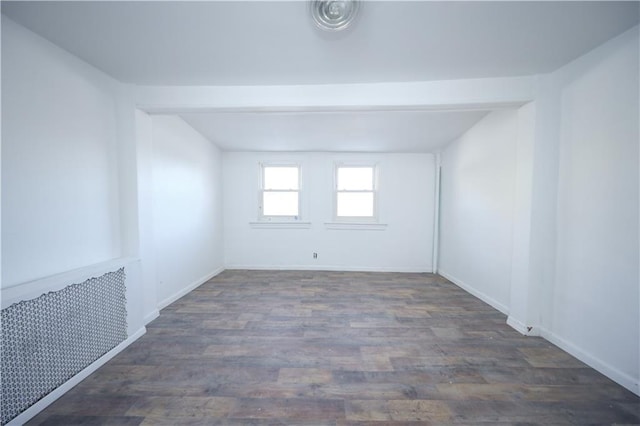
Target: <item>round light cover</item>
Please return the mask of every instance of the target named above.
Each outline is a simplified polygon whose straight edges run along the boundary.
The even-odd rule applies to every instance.
[[[320,29],[328,31],[338,31],[347,28],[353,21],[358,11],[359,5],[359,0],[313,0],[311,3],[311,9],[312,17],[315,23]]]

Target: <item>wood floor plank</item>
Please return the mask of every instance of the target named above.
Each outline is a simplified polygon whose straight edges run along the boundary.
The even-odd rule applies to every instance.
[[[227,417],[236,404],[236,399],[232,398],[218,397],[169,397],[153,396],[137,398],[136,402],[127,410],[126,415],[130,416],[143,417],[149,416],[155,418],[169,417],[192,418],[196,417],[201,418],[214,418]]]
[[[301,425],[474,425],[541,424],[545,425],[640,424],[640,398],[541,338],[521,336],[506,324],[505,316],[441,277],[428,274],[306,271],[236,271],[226,271],[164,309],[145,335],[33,419],[32,425]]]
[[[340,400],[330,400],[317,398],[313,399],[304,399],[300,398],[286,399],[253,398],[251,399],[238,399],[235,407],[229,415],[230,418],[243,419],[287,419],[294,424],[298,420],[332,420],[344,418],[344,401]]]

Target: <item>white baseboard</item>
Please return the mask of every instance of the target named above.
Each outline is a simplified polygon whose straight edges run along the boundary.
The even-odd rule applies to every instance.
[[[527,336],[540,336],[539,331],[537,327],[529,326],[523,323],[519,320],[510,315],[509,315],[507,319],[507,324],[509,325],[521,334]]]
[[[565,339],[541,327],[534,327],[530,329],[527,325],[518,320],[509,315],[506,323],[522,334],[532,336],[540,336],[611,379],[640,397],[640,379],[620,371],[616,368],[592,355]],[[439,269],[438,273],[471,294],[477,297],[502,312],[508,315],[508,308],[485,294],[464,283],[464,282]]]
[[[225,270],[280,270],[303,271],[323,271],[366,272],[388,272],[411,273],[431,273],[433,269],[430,265],[419,267],[371,267],[367,266],[363,267],[344,266],[324,265],[276,265],[230,264],[225,266]]]
[[[640,387],[639,378],[635,378],[630,375],[623,372],[594,356],[588,353],[574,344],[552,332],[541,327],[539,331],[540,336],[557,346],[581,361],[588,365],[635,394],[640,396]]]
[[[174,294],[158,303],[158,309],[160,310],[166,307],[190,292],[204,283],[221,273],[226,268],[220,267],[214,271],[198,279]]]
[[[6,426],[19,426],[24,424],[42,411],[75,386],[115,356],[140,337],[145,334],[146,330],[143,326],[132,335],[81,371],[75,375],[70,379],[31,406],[8,423]]]
[[[446,272],[439,268],[438,274],[447,279],[469,293],[485,302],[499,311],[506,315],[510,314],[509,313],[509,308],[486,294],[465,283],[461,280]]]
[[[159,316],[159,311],[158,309],[154,309],[154,310],[143,318],[143,321],[145,325],[147,325],[154,320]]]

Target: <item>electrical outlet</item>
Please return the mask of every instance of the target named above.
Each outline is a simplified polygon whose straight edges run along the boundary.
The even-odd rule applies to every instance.
[[[313,258],[316,259],[317,259],[318,255],[315,251],[313,254]]]

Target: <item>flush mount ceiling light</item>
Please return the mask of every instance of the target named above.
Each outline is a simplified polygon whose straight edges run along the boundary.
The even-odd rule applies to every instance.
[[[328,31],[338,31],[346,29],[352,22],[357,14],[359,6],[359,0],[312,0],[311,5],[311,12],[314,22],[318,28]]]

